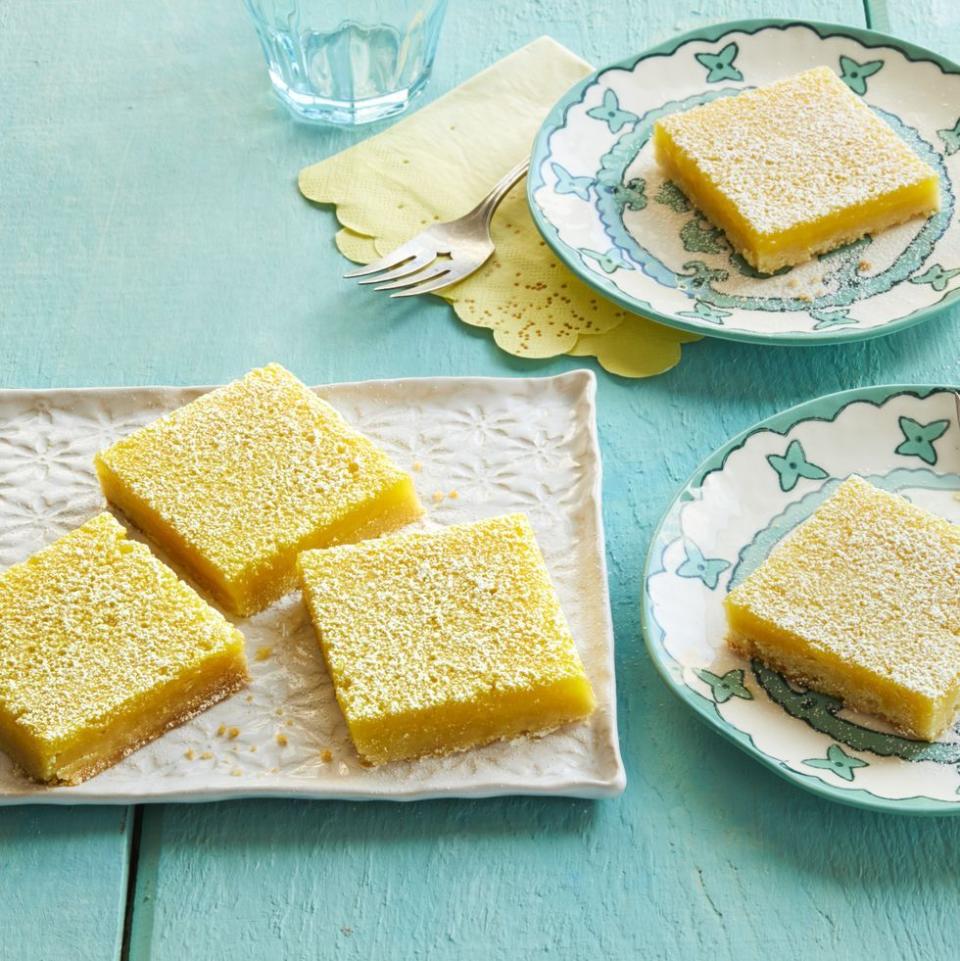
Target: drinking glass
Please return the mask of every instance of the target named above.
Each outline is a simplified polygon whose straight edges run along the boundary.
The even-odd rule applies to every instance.
[[[423,89],[429,80],[448,0],[248,0],[244,0],[257,32],[266,59],[274,93],[296,118],[307,121],[349,125],[368,123],[402,112]]]

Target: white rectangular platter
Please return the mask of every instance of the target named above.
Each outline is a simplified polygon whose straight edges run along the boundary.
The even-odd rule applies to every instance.
[[[595,378],[587,371],[536,379],[446,378],[362,382],[316,388],[350,422],[382,445],[400,466],[411,471],[427,511],[426,526],[464,522],[517,510],[529,515],[599,702],[590,722],[567,727],[537,739],[524,738],[450,756],[369,768],[361,765],[349,739],[312,628],[298,593],[252,618],[235,620],[246,638],[252,678],[250,687],[131,755],[126,760],[77,787],[43,788],[24,779],[0,752],[0,803],[136,803],[154,801],[204,801],[257,796],[396,800],[524,794],[599,797],[619,794],[626,784],[617,735],[613,647],[601,511],[601,467],[595,423]],[[19,561],[104,508],[91,463],[95,452],[209,388],[130,388],[0,391],[0,568]]]

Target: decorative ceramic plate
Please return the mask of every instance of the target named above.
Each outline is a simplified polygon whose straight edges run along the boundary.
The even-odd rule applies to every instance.
[[[955,182],[960,176],[960,66],[907,42],[852,27],[773,20],[725,23],[690,33],[593,74],[569,91],[550,113],[535,142],[527,191],[534,219],[547,241],[575,274],[624,308],[679,328],[710,336],[778,344],[808,344],[862,339],[889,333],[931,316],[960,295],[960,224],[955,216]],[[651,133],[654,122],[662,116],[773,81],[819,65],[828,65],[940,175],[942,210],[930,219],[919,218],[773,275],[759,275],[659,171],[652,154]]]
[[[118,803],[265,796],[366,799],[541,794],[593,797],[619,794],[625,783],[616,727],[613,649],[600,504],[600,463],[595,424],[595,379],[587,370],[543,379],[441,378],[358,383],[318,388],[348,419],[378,441],[399,464],[412,471],[432,525],[462,522],[515,510],[529,515],[598,699],[598,710],[588,723],[563,728],[539,739],[520,739],[438,759],[364,768],[352,747],[299,593],[246,620],[235,620],[245,636],[253,681],[246,689],[138,751],[119,764],[77,787],[44,788],[24,780],[0,752],[0,802]],[[0,392],[0,568],[19,561],[103,508],[92,466],[93,453],[152,419],[195,398],[203,388],[122,388]],[[239,729],[234,739],[221,732]]]
[[[829,798],[864,807],[909,813],[960,813],[960,722],[933,744],[900,737],[879,720],[845,710],[835,699],[796,688],[776,672],[733,653],[725,646],[724,596],[764,560],[772,548],[854,472],[954,522],[960,522],[960,439],[954,393],[946,388],[887,386],[854,390],[826,396],[783,412],[729,441],[698,468],[668,509],[653,538],[644,579],[643,618],[648,649],[668,685],[715,728],[782,776]]]

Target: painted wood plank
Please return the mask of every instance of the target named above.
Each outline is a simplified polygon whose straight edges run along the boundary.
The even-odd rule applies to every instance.
[[[88,41],[103,24],[89,23],[89,34],[73,31],[81,12],[58,3],[28,6],[0,4],[0,98],[4,104],[0,153],[0,202],[4,212],[0,234],[0,386],[57,384],[63,314],[73,309],[75,286],[69,267],[78,263],[78,247],[83,248],[93,234],[86,211],[76,215],[83,195],[89,200],[100,186],[75,180],[55,198],[40,200],[50,183],[49,170],[69,164],[66,153],[94,147],[98,133],[87,117],[74,116],[67,99],[81,97],[104,81],[105,66],[90,59]],[[132,810],[124,807],[80,808],[0,808],[0,960],[5,961],[114,961],[119,957],[124,920]],[[95,350],[86,361],[96,369]],[[56,90],[62,90],[64,99],[58,103]]]
[[[960,60],[960,5],[952,0],[912,0],[908,4],[894,0],[866,0],[870,24],[873,29],[910,40],[956,60]]]
[[[0,958],[4,961],[116,961],[120,954],[126,895],[128,856],[132,809],[120,807],[82,808],[28,806],[0,809]]]

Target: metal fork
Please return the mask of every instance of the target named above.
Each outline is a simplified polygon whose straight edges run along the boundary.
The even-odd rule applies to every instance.
[[[465,215],[455,220],[432,225],[387,255],[361,268],[345,273],[345,278],[361,278],[359,284],[377,284],[375,290],[399,290],[390,297],[406,297],[436,291],[459,282],[479,269],[495,251],[490,232],[490,224],[496,208],[507,193],[527,171],[529,162],[524,160],[507,173],[475,208]]]

